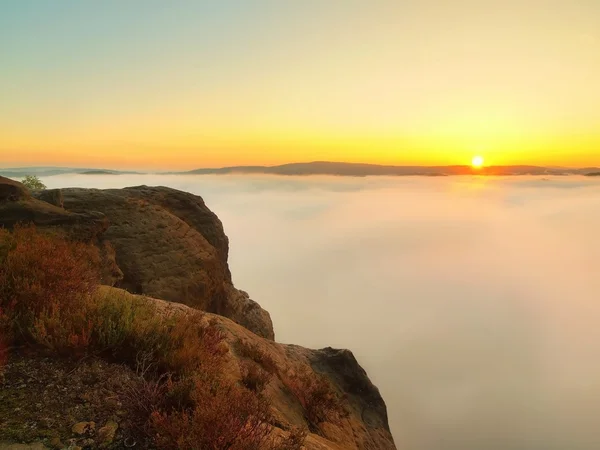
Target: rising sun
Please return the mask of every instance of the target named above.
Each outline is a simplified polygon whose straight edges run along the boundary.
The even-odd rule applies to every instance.
[[[474,156],[472,159],[472,166],[475,168],[480,168],[483,166],[484,162],[484,158],[481,156]]]

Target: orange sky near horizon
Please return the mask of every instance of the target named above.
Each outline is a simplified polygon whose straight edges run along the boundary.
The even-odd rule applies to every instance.
[[[64,0],[27,6],[24,2],[10,0],[0,4],[0,99],[0,166],[51,165],[89,167],[174,170],[235,165],[265,165],[322,160],[402,165],[436,165],[469,164],[474,154],[483,156],[487,165],[530,164],[575,167],[600,165],[600,1],[543,0],[492,2],[477,0],[338,1],[274,2],[267,0],[224,0],[220,2],[122,2],[115,0],[93,3]]]

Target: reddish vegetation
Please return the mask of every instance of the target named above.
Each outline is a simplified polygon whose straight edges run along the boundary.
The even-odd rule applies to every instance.
[[[12,234],[0,229],[0,312],[0,338],[10,332],[20,344],[27,344],[63,354],[90,353],[106,356],[129,365],[138,371],[139,377],[131,386],[122,386],[131,411],[135,411],[137,426],[161,449],[224,449],[237,450],[300,449],[305,436],[302,430],[295,430],[286,438],[271,439],[272,431],[270,405],[261,393],[277,368],[273,359],[257,347],[243,342],[239,348],[246,359],[241,366],[242,380],[230,379],[224,369],[229,348],[217,326],[203,319],[203,313],[179,314],[166,319],[157,313],[149,302],[136,302],[132,297],[102,296],[96,290],[98,280],[92,246],[68,241],[56,235],[38,232],[34,226],[16,227]],[[6,354],[6,341],[0,339],[0,366]]]
[[[305,374],[298,374],[287,379],[286,385],[295,396],[303,407],[305,418],[313,431],[318,431],[319,424],[326,421],[334,423],[347,414],[341,402],[340,396],[333,388],[330,382],[323,377],[318,377],[317,374]]]
[[[4,231],[0,237],[2,241],[0,257],[0,305],[9,317],[13,317],[12,329],[16,339],[32,340],[58,350],[65,348],[85,348],[89,343],[91,328],[84,315],[85,300],[94,290],[99,279],[94,268],[94,252],[91,247],[82,243],[73,243],[54,235],[37,232],[34,226],[18,226],[11,235]]]
[[[271,429],[267,422],[269,418],[269,408],[265,400],[234,384],[214,384],[202,380],[196,382],[191,394],[195,406],[189,410],[166,412],[156,411],[152,413],[151,422],[156,434],[157,445],[165,449],[233,449],[244,450],[272,448],[268,444],[268,439]]]

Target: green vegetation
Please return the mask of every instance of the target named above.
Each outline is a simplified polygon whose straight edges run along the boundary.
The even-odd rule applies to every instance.
[[[21,183],[31,190],[41,190],[46,189],[46,187],[36,175],[29,175],[25,176],[21,181]]]

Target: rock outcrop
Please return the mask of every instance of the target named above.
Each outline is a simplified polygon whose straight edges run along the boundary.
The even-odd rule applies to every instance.
[[[343,401],[343,412],[338,419],[319,421],[318,430],[312,429],[305,442],[305,450],[378,450],[395,449],[388,423],[386,406],[378,390],[371,382],[350,351],[328,348],[317,350],[276,343],[270,316],[244,292],[234,287],[228,265],[229,242],[218,217],[206,207],[201,197],[169,188],[140,186],[123,189],[67,189],[34,198],[24,186],[11,180],[0,179],[0,226],[13,227],[20,222],[33,222],[39,227],[56,229],[72,238],[91,242],[99,249],[103,262],[104,289],[114,295],[133,296],[155,305],[157,314],[171,315],[191,313],[195,309],[206,311],[202,319],[219,327],[225,334],[229,347],[227,377],[240,377],[240,359],[245,357],[236,350],[236,343],[243,341],[257,348],[274,363],[274,377],[265,390],[276,420],[283,428],[314,426],[306,415],[306,406],[299,400],[298,393],[292,394],[290,380],[327,380]],[[107,439],[114,436],[113,430],[106,429]]]

